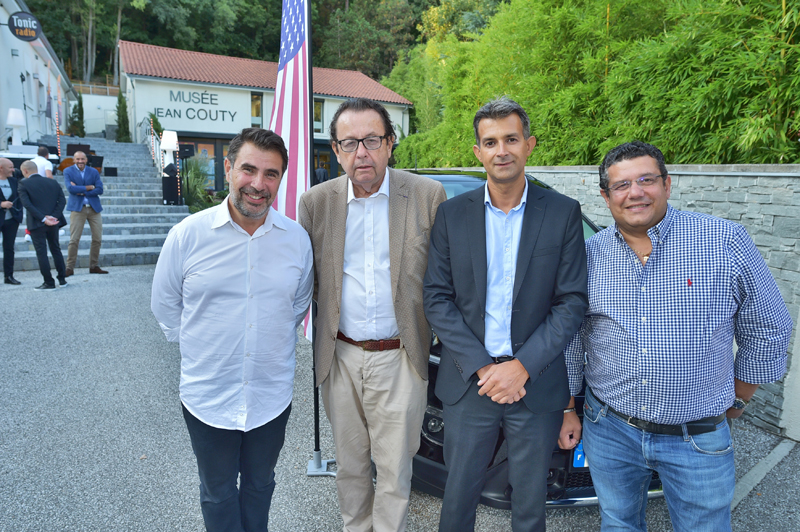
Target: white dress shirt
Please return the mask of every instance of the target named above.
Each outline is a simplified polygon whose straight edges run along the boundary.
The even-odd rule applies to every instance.
[[[205,423],[216,428],[247,431],[263,425],[280,415],[291,402],[295,364],[296,328],[305,316],[311,300],[313,287],[313,256],[309,236],[300,225],[271,209],[263,225],[251,236],[231,219],[227,200],[221,204],[191,216],[172,228],[161,251],[153,281],[151,308],[169,341],[180,343],[181,359],[180,398],[189,412]]]
[[[355,198],[352,182],[348,180],[348,204],[345,242],[339,331],[356,341],[388,339],[399,335],[394,309],[391,284],[389,236],[389,173],[387,168],[383,182],[378,191],[367,198]]]

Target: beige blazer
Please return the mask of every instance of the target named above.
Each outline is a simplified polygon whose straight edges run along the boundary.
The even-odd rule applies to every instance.
[[[414,368],[423,379],[427,379],[431,329],[424,315],[422,285],[426,268],[430,234],[438,205],[447,198],[441,182],[389,168],[389,235],[392,296],[401,340]],[[341,176],[313,187],[301,196],[298,221],[310,235],[314,254],[315,276],[314,299],[317,303],[315,350],[316,386],[320,385],[327,377],[332,363],[340,317],[347,208],[347,176]]]

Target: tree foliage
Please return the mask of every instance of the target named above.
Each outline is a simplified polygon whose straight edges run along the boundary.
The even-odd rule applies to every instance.
[[[407,0],[352,0],[348,9],[337,9],[330,15],[327,26],[322,30],[323,40],[318,56],[321,64],[333,68],[357,70],[373,78],[377,78],[390,72],[398,55],[398,51],[408,48],[413,38],[410,31],[414,26],[413,10]]]
[[[672,163],[770,163],[800,161],[797,109],[800,105],[797,27],[800,22],[800,7],[755,0],[746,3],[727,0],[565,0],[515,0],[501,5],[482,34],[469,42],[451,33],[441,40],[433,39],[406,54],[383,82],[415,102],[416,116],[412,133],[394,152],[399,166],[474,166],[472,118],[478,107],[493,97],[505,94],[519,101],[531,115],[532,131],[540,141],[529,162],[540,165],[597,164],[607,150],[617,144],[636,138],[657,144]]]
[[[82,96],[79,92],[78,94],[77,101],[73,107],[67,123],[67,134],[85,138],[84,110]]]
[[[117,120],[116,141],[130,143],[131,139],[127,102],[122,90],[118,94],[117,104],[116,108]]]

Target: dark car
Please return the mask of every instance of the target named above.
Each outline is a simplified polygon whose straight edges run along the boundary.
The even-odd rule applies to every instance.
[[[427,406],[422,428],[420,449],[414,459],[412,485],[415,489],[439,497],[443,496],[447,475],[443,457],[443,442],[446,428],[442,419],[442,404],[434,393],[442,345],[434,338],[429,365],[429,381],[427,395]],[[548,482],[547,506],[580,506],[597,505],[597,500],[581,443],[574,450],[562,450],[555,446],[551,458]],[[508,483],[507,445],[500,428],[494,455],[488,471],[481,499],[482,504],[503,509],[510,509],[510,499],[511,487]],[[448,198],[474,189],[485,184],[485,172],[458,171],[420,170],[413,172],[442,182]],[[661,484],[655,471],[649,489],[648,498],[662,497]],[[599,231],[598,227],[583,216],[584,237],[588,238]],[[576,410],[582,419],[583,394],[576,398]],[[528,175],[529,186],[551,187]]]

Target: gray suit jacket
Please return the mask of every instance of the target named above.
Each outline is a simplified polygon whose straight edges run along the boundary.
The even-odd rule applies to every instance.
[[[389,168],[389,230],[392,297],[401,340],[413,366],[422,378],[427,379],[431,332],[422,307],[422,281],[426,266],[430,232],[439,204],[447,198],[442,185],[434,180]],[[309,232],[314,252],[315,276],[314,299],[317,303],[315,348],[316,384],[321,384],[327,376],[332,363],[340,317],[347,209],[347,176],[342,176],[313,187],[301,196],[298,222]]]
[[[512,351],[530,375],[523,401],[532,412],[548,412],[566,407],[569,397],[566,367],[562,350],[580,325],[588,305],[586,257],[580,207],[576,201],[553,191],[544,189],[530,183],[520,239],[513,294],[511,332]],[[451,199],[440,206],[432,232],[424,289],[426,316],[443,345],[436,386],[436,395],[446,404],[456,403],[472,385],[477,393],[476,371],[493,361],[484,347],[487,273],[484,191],[482,187]]]

